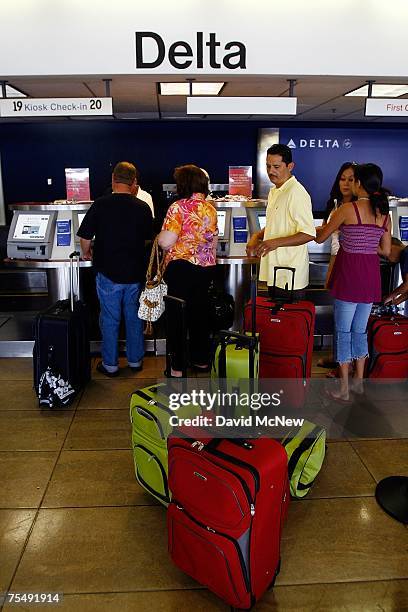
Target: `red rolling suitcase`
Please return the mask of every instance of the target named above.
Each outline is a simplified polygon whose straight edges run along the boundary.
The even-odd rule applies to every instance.
[[[390,313],[388,314],[371,315],[369,319],[367,328],[368,336],[369,357],[366,363],[366,377],[373,379],[408,379],[408,317],[398,314]]]
[[[293,389],[291,405],[302,405],[306,381],[311,375],[311,370],[315,315],[315,305],[308,301],[302,301],[294,302],[291,297],[289,303],[264,297],[258,297],[256,301],[256,329],[259,334],[260,348],[260,355],[259,378],[298,379],[300,384]],[[245,329],[250,329],[251,319],[251,303],[244,307]],[[292,270],[292,281],[291,294],[293,296],[295,268],[274,268],[274,287],[276,282],[276,272],[280,269]]]
[[[169,551],[173,561],[180,569],[205,586],[234,608],[249,609],[274,582],[280,567],[280,549],[281,531],[289,502],[286,452],[277,441],[267,438],[248,440],[205,438],[200,436],[195,440],[179,437],[168,438],[169,458],[169,487],[172,493],[172,500],[168,509],[168,527]]]

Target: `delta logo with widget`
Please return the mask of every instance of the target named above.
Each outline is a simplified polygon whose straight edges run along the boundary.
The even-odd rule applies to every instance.
[[[300,149],[308,148],[311,149],[342,149],[340,148],[350,149],[352,146],[352,141],[348,138],[342,140],[330,138],[310,138],[308,139],[304,138],[296,139],[290,138],[286,145],[290,148],[293,149],[301,148]]]

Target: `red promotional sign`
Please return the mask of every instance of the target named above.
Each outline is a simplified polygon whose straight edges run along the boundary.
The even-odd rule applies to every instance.
[[[89,171],[89,168],[65,168],[66,184],[67,200],[80,201],[90,201]]]
[[[250,198],[252,197],[252,166],[229,166],[229,195],[241,195]]]

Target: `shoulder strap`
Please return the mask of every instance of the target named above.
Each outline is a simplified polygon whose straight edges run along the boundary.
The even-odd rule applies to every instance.
[[[385,217],[384,221],[382,225],[382,228],[386,229],[386,227],[388,219],[388,215],[389,214],[385,215]]]
[[[361,224],[361,219],[358,207],[356,202],[354,201],[353,200],[353,205],[356,215],[358,223],[359,224]]]

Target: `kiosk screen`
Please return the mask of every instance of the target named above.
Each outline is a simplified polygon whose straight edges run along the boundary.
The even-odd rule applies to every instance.
[[[218,236],[220,238],[224,238],[225,236],[226,213],[226,212],[227,211],[217,211],[217,220],[219,233]]]
[[[263,230],[265,228],[266,224],[266,213],[260,213],[258,216],[258,221],[260,229],[261,230]]]
[[[47,227],[51,216],[48,214],[41,215],[19,214],[15,227],[13,239],[22,240],[44,240],[46,235]]]

